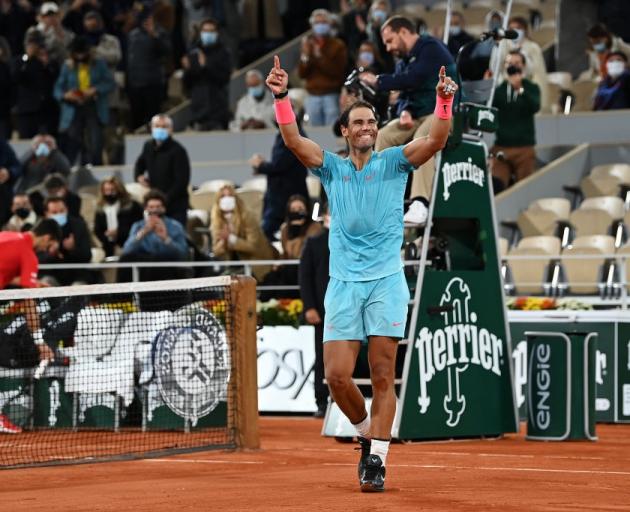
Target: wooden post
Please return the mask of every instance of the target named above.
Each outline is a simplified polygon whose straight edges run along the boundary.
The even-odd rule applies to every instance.
[[[234,409],[234,418],[237,438],[236,442],[240,449],[256,449],[260,447],[258,418],[257,381],[257,366],[256,325],[257,321],[256,306],[256,282],[254,278],[247,276],[238,276],[233,279],[231,286],[231,303],[233,310],[233,327],[234,339],[231,343],[236,353],[236,365],[233,377],[235,381],[235,396],[231,402]]]

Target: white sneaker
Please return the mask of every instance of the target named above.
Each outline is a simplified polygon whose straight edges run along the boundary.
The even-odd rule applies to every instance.
[[[416,200],[412,202],[404,216],[404,222],[415,224],[423,224],[426,222],[428,215],[428,210],[425,205],[420,201]]]

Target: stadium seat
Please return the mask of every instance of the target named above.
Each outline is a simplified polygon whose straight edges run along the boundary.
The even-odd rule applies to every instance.
[[[592,197],[620,195],[624,185],[630,185],[630,165],[621,163],[599,165],[593,168],[588,176],[583,179],[580,186],[585,198]]]
[[[543,18],[543,22],[549,20],[555,20],[556,18],[557,0],[541,0],[539,4],[538,9],[541,13]]]
[[[216,197],[216,192],[212,191],[208,191],[198,190],[189,195],[189,199],[190,205],[192,209],[201,210],[209,212],[214,204]]]
[[[503,237],[499,237],[498,240],[498,248],[500,257],[504,258],[507,254],[509,249],[509,243],[508,239]]]
[[[592,255],[594,258],[580,259],[563,259],[562,264],[569,292],[575,294],[594,294],[599,292],[607,278],[607,268],[605,256],[615,254],[615,239],[611,236],[603,235],[578,236],[571,246],[564,249],[562,255]]]
[[[518,216],[517,223],[523,237],[546,235],[556,235],[558,228],[558,223],[564,221],[568,221],[571,208],[570,201],[564,198],[542,198],[531,203],[528,208]]]
[[[264,193],[259,190],[248,190],[238,189],[236,192],[238,197],[240,197],[247,209],[254,214],[256,219],[260,222],[262,218],[262,214],[263,202]]]
[[[135,182],[133,183],[129,183],[125,184],[125,188],[130,195],[134,200],[138,202],[142,205],[144,201],[144,195],[150,190],[139,183]]]
[[[503,6],[501,0],[471,0],[467,5],[467,9],[478,8],[482,8],[486,10],[486,14],[491,10],[502,10]]]
[[[210,180],[201,183],[198,188],[198,191],[206,191],[217,192],[223,187],[227,185],[234,186],[234,183],[228,180],[218,179]]]
[[[320,198],[321,192],[321,183],[319,179],[313,176],[308,175],[306,178],[306,184],[310,199],[317,200]]]
[[[551,72],[547,74],[548,82],[550,84],[554,84],[558,85],[560,89],[568,91],[572,89],[573,80],[571,75],[569,72],[559,71],[557,72]]]
[[[544,27],[537,30],[531,31],[529,35],[530,39],[538,44],[543,50],[550,45],[554,44],[557,31],[556,32],[556,28],[548,27]]]
[[[267,177],[256,177],[242,183],[240,189],[243,190],[255,190],[260,191],[264,193],[267,189]]]
[[[485,26],[485,20],[488,13],[493,7],[487,7],[483,5],[476,5],[474,6],[470,6],[463,11],[462,12],[465,20],[466,26],[466,31],[471,32],[471,27],[477,25]]]
[[[614,233],[615,224],[622,220],[625,212],[624,203],[622,199],[618,197],[608,196],[594,197],[585,199],[581,204],[579,208],[573,211],[569,217],[569,221],[574,228],[576,237],[580,237],[588,235],[602,235]]]
[[[592,111],[593,107],[593,100],[594,94],[597,88],[597,83],[592,80],[578,80],[573,83],[572,91],[575,96],[575,103],[573,109],[575,111]]]
[[[84,219],[87,224],[91,232],[94,226],[94,218],[96,210],[97,204],[97,197],[92,194],[81,192],[78,194],[81,199],[80,215]]]
[[[549,281],[550,271],[550,266],[553,260],[559,257],[561,248],[560,239],[554,236],[532,236],[521,239],[517,247],[509,252],[509,256],[543,256],[547,257],[543,259],[520,260],[522,259],[509,260],[509,266],[515,291],[518,294],[546,294],[548,291],[544,285]]]
[[[625,270],[625,279],[626,283],[630,282],[630,244],[626,244],[617,250],[617,255],[626,257],[626,259],[623,266]],[[626,287],[630,289],[630,288],[630,287]]]

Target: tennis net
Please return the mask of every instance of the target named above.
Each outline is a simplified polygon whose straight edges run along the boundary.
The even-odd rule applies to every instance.
[[[255,334],[255,285],[252,278],[227,276],[197,279],[0,291],[0,467],[140,457],[197,449],[234,448],[252,441],[252,418],[243,418],[244,411],[256,410],[255,391],[244,389],[252,378],[240,378],[239,362],[252,352],[242,348],[253,346],[253,360],[247,366],[255,369]],[[239,428],[247,423],[251,431],[247,442]]]

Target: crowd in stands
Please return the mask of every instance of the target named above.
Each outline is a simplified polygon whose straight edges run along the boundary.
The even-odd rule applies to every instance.
[[[493,105],[498,109],[499,125],[491,165],[497,184],[503,189],[536,171],[534,114],[549,111],[556,98],[552,97],[542,49],[531,37],[531,19],[514,15],[507,24],[519,36],[513,40],[479,42],[467,29],[465,11],[452,13],[448,45],[442,44],[439,27],[429,27],[422,19],[395,16],[388,0],[342,2],[339,15],[328,10],[331,2],[288,2],[284,21],[274,0],[236,2],[227,0],[152,1],[148,2],[81,0],[57,3],[21,0],[0,0],[0,224],[6,230],[27,231],[42,217],[57,220],[63,235],[58,251],[39,255],[42,263],[86,263],[94,260],[94,249],[121,261],[187,261],[202,249],[218,260],[300,259],[306,239],[319,234],[322,226],[313,220],[304,167],[277,136],[269,155],[253,155],[250,162],[254,173],[267,179],[260,216],[254,215],[231,184],[220,188],[210,209],[206,247],[201,247],[189,222],[191,163],[185,147],[174,138],[172,120],[162,112],[168,76],[178,67],[191,102],[192,128],[200,130],[251,130],[275,127],[273,98],[264,83],[263,70],[250,69],[244,76],[247,92],[238,102],[233,116],[228,105],[228,86],[233,69],[310,28],[303,38],[291,85],[305,90],[303,117],[305,126],[333,126],[346,104],[366,96],[375,102],[382,118],[375,149],[380,150],[428,135],[435,106],[435,82],[442,64],[455,77],[458,52],[467,55],[459,70],[466,80],[487,80],[498,73]],[[148,124],[151,132],[134,166],[136,193],[114,176],[99,182],[94,210],[82,218],[81,199],[69,182],[75,164],[101,164],[107,148],[107,128],[124,122],[132,129]],[[592,108],[602,110],[630,107],[629,46],[599,23],[585,35],[589,42],[589,68],[582,78],[597,81]],[[405,196],[428,206],[435,163],[432,158],[413,174]],[[270,284],[296,284],[297,268],[266,266],[254,269],[258,280]],[[46,279],[53,284],[98,281],[102,277],[82,270],[46,271]],[[32,141],[29,151],[18,157],[6,141],[13,132]],[[489,11],[484,28],[492,31],[503,25],[503,12]],[[115,107],[124,95],[130,104],[127,119]],[[169,272],[146,268],[144,278],[165,277]],[[344,84],[353,70],[356,74],[356,87]],[[171,269],[173,276],[187,275],[184,270]],[[121,271],[118,280],[129,279],[129,274]]]

